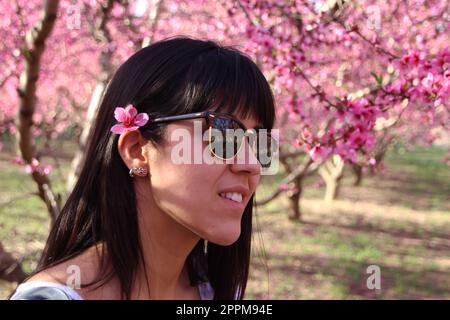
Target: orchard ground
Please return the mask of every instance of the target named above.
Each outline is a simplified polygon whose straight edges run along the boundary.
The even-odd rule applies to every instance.
[[[254,248],[246,299],[404,299],[439,298],[450,299],[450,168],[441,161],[446,152],[440,148],[417,149],[408,151],[400,147],[388,153],[385,171],[375,176],[366,175],[360,187],[352,187],[354,178],[349,170],[345,174],[340,199],[331,204],[326,204],[322,201],[323,187],[314,187],[319,179],[316,175],[307,180],[304,195],[300,202],[303,215],[301,223],[288,220],[288,201],[282,197],[263,207],[258,208],[254,222]],[[21,167],[10,164],[11,154],[4,150],[0,159],[0,239],[7,250],[22,260],[23,268],[28,272],[34,268],[47,236],[49,219],[43,202],[33,194],[37,188]],[[69,144],[62,144],[55,148],[66,152],[51,153],[55,156],[43,158],[45,162],[57,166],[50,175],[56,191],[64,191],[64,177],[70,168],[71,152],[74,148]],[[366,272],[368,265],[378,265],[381,271],[381,290],[368,290],[366,281],[369,276]],[[281,176],[265,176],[257,195],[260,199],[273,188]],[[0,282],[0,298],[4,300],[16,284]]]

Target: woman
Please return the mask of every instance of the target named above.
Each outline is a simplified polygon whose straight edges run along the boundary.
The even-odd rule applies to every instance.
[[[247,138],[220,139],[209,134],[209,140],[201,142],[203,149],[210,149],[202,155],[215,159],[214,163],[178,163],[174,157],[174,134],[182,132],[191,134],[191,142],[198,138],[195,126],[200,125],[202,138],[208,130],[272,128],[275,115],[273,98],[269,85],[258,68],[249,58],[233,48],[220,46],[214,42],[178,37],[158,42],[135,53],[117,70],[106,91],[92,129],[79,179],[53,227],[37,269],[16,291],[11,299],[243,299],[249,270],[254,192],[260,180],[261,164],[254,147]],[[229,154],[219,150],[218,146],[229,146],[231,141],[237,151]],[[236,161],[238,153],[248,154],[247,161]]]

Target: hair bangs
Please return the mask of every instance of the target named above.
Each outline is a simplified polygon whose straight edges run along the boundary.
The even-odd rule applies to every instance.
[[[191,67],[186,78],[185,99],[184,104],[192,112],[209,110],[233,114],[243,119],[253,118],[263,128],[272,129],[275,121],[274,100],[270,87],[264,76],[253,61],[232,48],[228,47],[209,51],[198,57]]]

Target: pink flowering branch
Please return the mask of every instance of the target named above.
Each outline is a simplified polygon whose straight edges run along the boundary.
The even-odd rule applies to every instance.
[[[397,59],[401,58],[398,55],[394,54],[380,46],[379,44],[375,42],[370,40],[365,36],[360,31],[358,26],[354,25],[345,24],[345,23],[338,19],[334,19],[335,22],[351,33],[355,33],[357,35],[364,41],[367,43],[377,51],[382,53],[388,56],[392,59]]]

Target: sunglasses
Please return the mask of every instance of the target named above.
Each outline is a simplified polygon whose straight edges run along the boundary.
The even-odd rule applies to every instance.
[[[264,169],[271,166],[271,157],[277,145],[277,141],[273,138],[268,130],[261,128],[249,129],[240,121],[230,114],[207,111],[202,112],[171,116],[157,118],[150,121],[152,123],[159,123],[193,119],[205,119],[209,134],[208,146],[212,154],[216,157],[222,160],[230,160],[237,156],[243,144],[244,137],[247,137],[250,145],[258,161]]]

